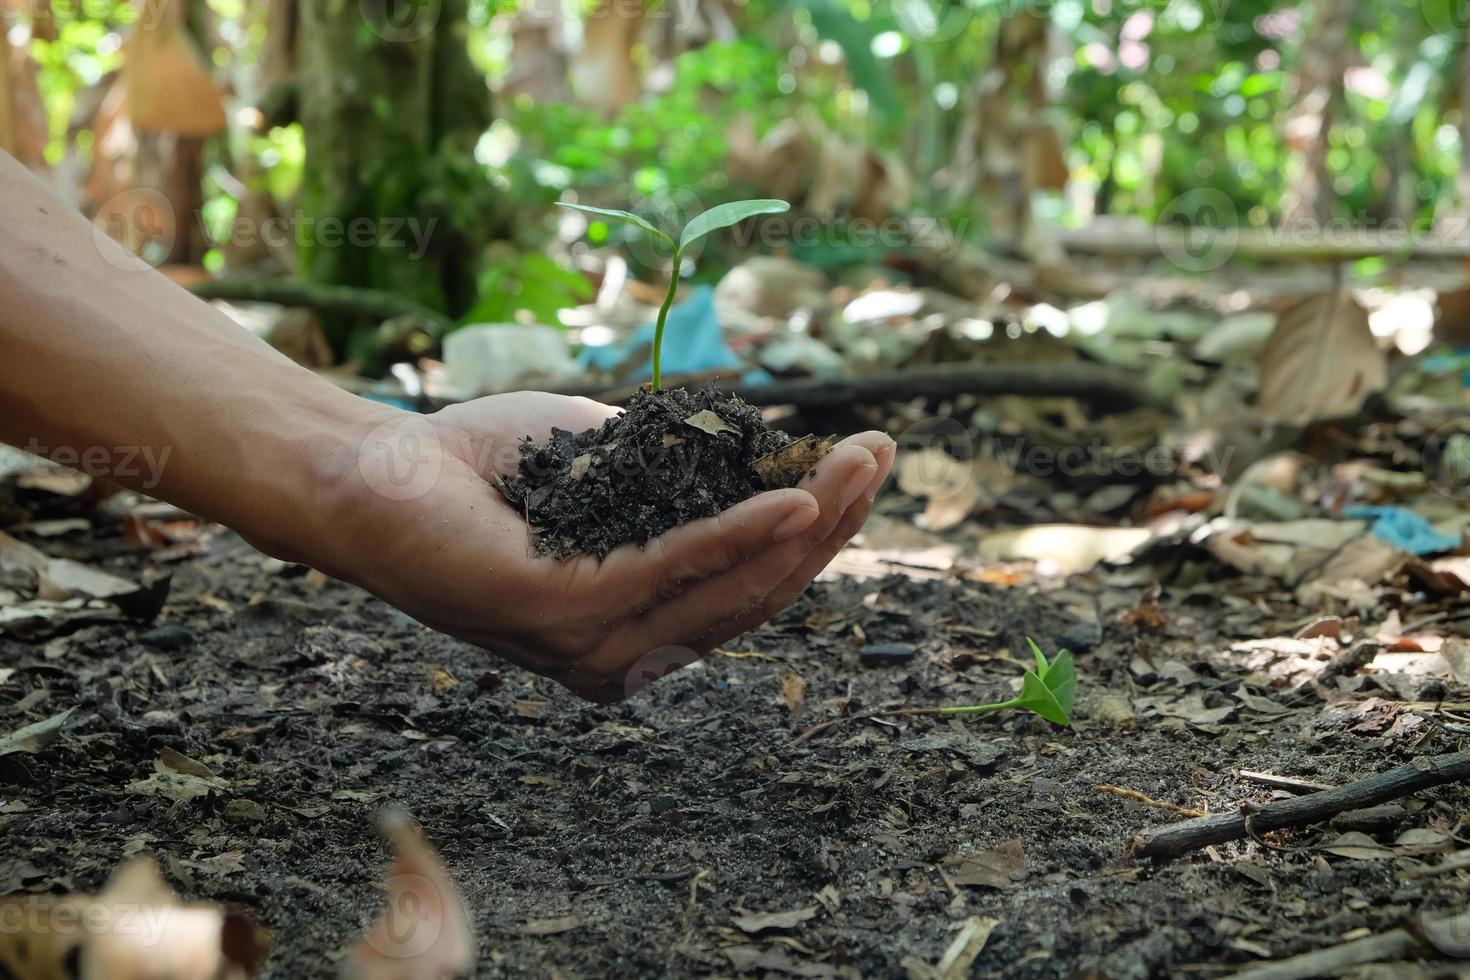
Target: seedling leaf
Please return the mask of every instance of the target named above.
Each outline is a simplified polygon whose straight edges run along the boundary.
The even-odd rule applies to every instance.
[[[1068,713],[1060,704],[1052,691],[1048,689],[1042,680],[1035,672],[1027,671],[1023,679],[1023,684],[1018,706],[1030,711],[1060,726],[1067,726],[1071,722]]]
[[[782,200],[768,199],[759,199],[727,203],[714,207],[695,217],[683,230],[678,246],[681,251],[696,241],[712,232],[731,226],[755,215],[782,213],[790,210],[790,204]]]
[[[626,211],[611,209],[605,209],[565,202],[559,202],[560,206],[638,226],[660,238],[673,247],[674,243],[672,238],[642,217]]]
[[[1072,655],[1066,649],[1058,652],[1049,665],[1045,673],[1040,675],[1043,683],[1051,693],[1064,714],[1069,716],[1074,703],[1077,690],[1077,679]]]
[[[1026,639],[1028,644],[1034,655],[1037,665],[1037,674],[1044,676],[1049,666],[1042,651],[1032,637],[1027,636]]]
[[[1070,726],[1070,713],[1074,703],[1077,689],[1075,665],[1071,654],[1065,650],[1059,651],[1049,663],[1033,639],[1028,637],[1027,641],[1033,651],[1037,665],[1034,670],[1029,669],[1023,674],[1021,694],[1011,700],[990,704],[958,706],[940,709],[940,714],[979,714],[1018,708],[1030,711],[1060,726]]]

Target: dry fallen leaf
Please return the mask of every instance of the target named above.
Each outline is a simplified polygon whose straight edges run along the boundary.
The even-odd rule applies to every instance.
[[[782,696],[788,711],[795,711],[804,704],[806,693],[806,682],[800,674],[792,672],[782,677]]]
[[[76,709],[71,708],[44,720],[24,727],[7,736],[0,737],[0,757],[17,753],[35,753],[57,739],[66,722]]]
[[[783,912],[761,913],[747,913],[735,916],[730,920],[736,928],[747,934],[754,935],[769,930],[785,930],[794,928],[815,916],[819,910],[817,906],[810,906]]]
[[[831,441],[819,439],[813,435],[808,435],[775,452],[753,462],[752,466],[765,487],[769,489],[793,485],[806,473],[812,469],[832,448]]]
[[[0,930],[0,975],[37,980],[242,980],[251,976],[264,951],[264,935],[244,916],[209,903],[183,904],[160,877],[156,865],[145,858],[123,866],[99,895],[0,897],[0,920],[24,923],[22,930]],[[7,906],[18,911],[14,917],[3,915]],[[80,921],[88,924],[84,931],[75,927]]]
[[[1370,394],[1383,390],[1387,383],[1387,359],[1371,332],[1367,312],[1346,287],[1305,300],[1283,314],[1260,352],[1259,406],[1266,420],[1302,426],[1321,419],[1341,418],[1355,415]]]
[[[905,453],[897,463],[897,484],[904,493],[927,500],[923,524],[929,530],[942,531],[956,526],[971,514],[982,499],[981,482],[972,463],[959,460],[939,448],[928,448]]]
[[[726,421],[712,410],[704,409],[684,419],[684,423],[713,436],[723,433],[739,434],[740,430]]]
[[[944,863],[953,880],[958,884],[992,888],[1002,890],[1013,888],[1024,869],[1025,857],[1020,839],[1011,839],[988,851],[953,855],[945,859]]]
[[[384,817],[384,831],[397,849],[391,875],[386,883],[387,899],[383,912],[362,940],[346,955],[341,974],[344,980],[440,980],[469,974],[476,961],[478,948],[461,894],[453,883],[442,862],[413,822],[400,813]]]

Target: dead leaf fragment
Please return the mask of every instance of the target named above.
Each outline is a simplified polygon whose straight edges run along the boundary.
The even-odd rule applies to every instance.
[[[1396,856],[1395,851],[1361,832],[1351,831],[1341,835],[1316,849],[1336,856],[1358,860],[1368,860],[1392,858]]]
[[[806,682],[800,674],[792,672],[782,677],[782,697],[788,711],[795,711],[804,704],[806,693]]]
[[[808,435],[775,452],[753,462],[752,467],[767,489],[772,489],[794,485],[799,479],[813,468],[832,448],[831,441],[819,439],[814,435]]]
[[[783,912],[761,913],[746,913],[732,918],[732,923],[736,928],[749,935],[754,935],[770,930],[785,930],[794,928],[814,917],[818,912],[818,906],[810,906]]]
[[[583,479],[590,468],[594,458],[592,453],[583,453],[573,459],[569,468],[569,477],[574,482],[579,482]]]
[[[1383,390],[1387,384],[1387,360],[1369,326],[1368,313],[1345,287],[1306,300],[1283,313],[1260,353],[1259,406],[1266,420],[1300,426],[1322,419],[1344,418],[1356,414],[1370,394]]]
[[[739,428],[729,423],[712,410],[704,409],[684,419],[684,423],[702,431],[712,436],[717,436],[723,433],[739,434]]]
[[[959,884],[1005,890],[1014,887],[1024,868],[1025,858],[1021,842],[1018,838],[1013,838],[988,851],[953,855],[943,860],[954,882]]]
[[[76,977],[80,980],[244,980],[252,975],[265,950],[265,935],[244,916],[209,903],[184,904],[164,882],[152,860],[142,859],[123,866],[99,895],[74,895],[62,897],[20,896],[0,900],[0,916],[7,904],[19,904],[18,915],[6,919],[21,924],[22,933],[5,937],[23,940],[28,978]],[[79,944],[77,923],[87,924]],[[5,948],[0,946],[0,967],[6,963]]]
[[[169,770],[206,779],[213,779],[217,778],[215,773],[207,766],[170,747],[164,747],[160,752],[157,764]]]
[[[24,727],[5,737],[0,737],[0,757],[18,753],[34,753],[55,741],[67,721],[76,709],[70,708],[44,720]]]
[[[989,535],[980,541],[979,555],[986,560],[1009,560],[1026,559],[1049,564],[1054,571],[1061,574],[1070,574],[1089,570],[1100,562],[1122,559],[1152,538],[1152,532],[1145,528],[1114,528],[1056,524],[1031,526]]]
[[[470,973],[476,961],[477,946],[462,897],[440,859],[413,822],[399,813],[384,817],[384,833],[393,841],[396,853],[391,875],[386,883],[388,893],[385,908],[363,939],[346,956],[341,974],[344,980],[445,980]]]
[[[577,928],[582,924],[579,917],[573,914],[568,915],[549,917],[529,921],[520,928],[521,935],[530,936],[546,936],[564,933]]]

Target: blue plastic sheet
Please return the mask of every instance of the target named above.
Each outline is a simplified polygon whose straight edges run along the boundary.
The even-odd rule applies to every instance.
[[[662,353],[662,371],[667,375],[739,370],[746,364],[726,343],[715,309],[713,289],[706,285],[697,287],[688,299],[670,310],[666,324]],[[651,350],[656,326],[651,323],[640,328],[622,344],[584,348],[577,361],[585,369],[612,370],[624,363],[633,352],[646,348]],[[758,369],[744,373],[741,381],[753,384],[768,383],[771,379],[767,372]],[[641,381],[652,377],[651,353],[649,358],[628,380]]]
[[[1420,556],[1457,549],[1461,543],[1460,539],[1436,531],[1426,518],[1412,511],[1392,506],[1357,506],[1344,509],[1341,516],[1352,519],[1372,519],[1371,530],[1376,536],[1398,548]]]

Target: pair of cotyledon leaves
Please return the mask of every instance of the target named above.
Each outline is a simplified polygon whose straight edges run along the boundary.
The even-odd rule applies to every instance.
[[[678,241],[639,215],[620,210],[599,208],[563,202],[561,206],[598,216],[632,224],[647,231],[668,243],[677,252],[682,253],[689,245],[712,232],[734,225],[753,216],[786,212],[791,208],[787,202],[773,199],[760,199],[727,203],[710,209],[697,216],[683,229]]]

